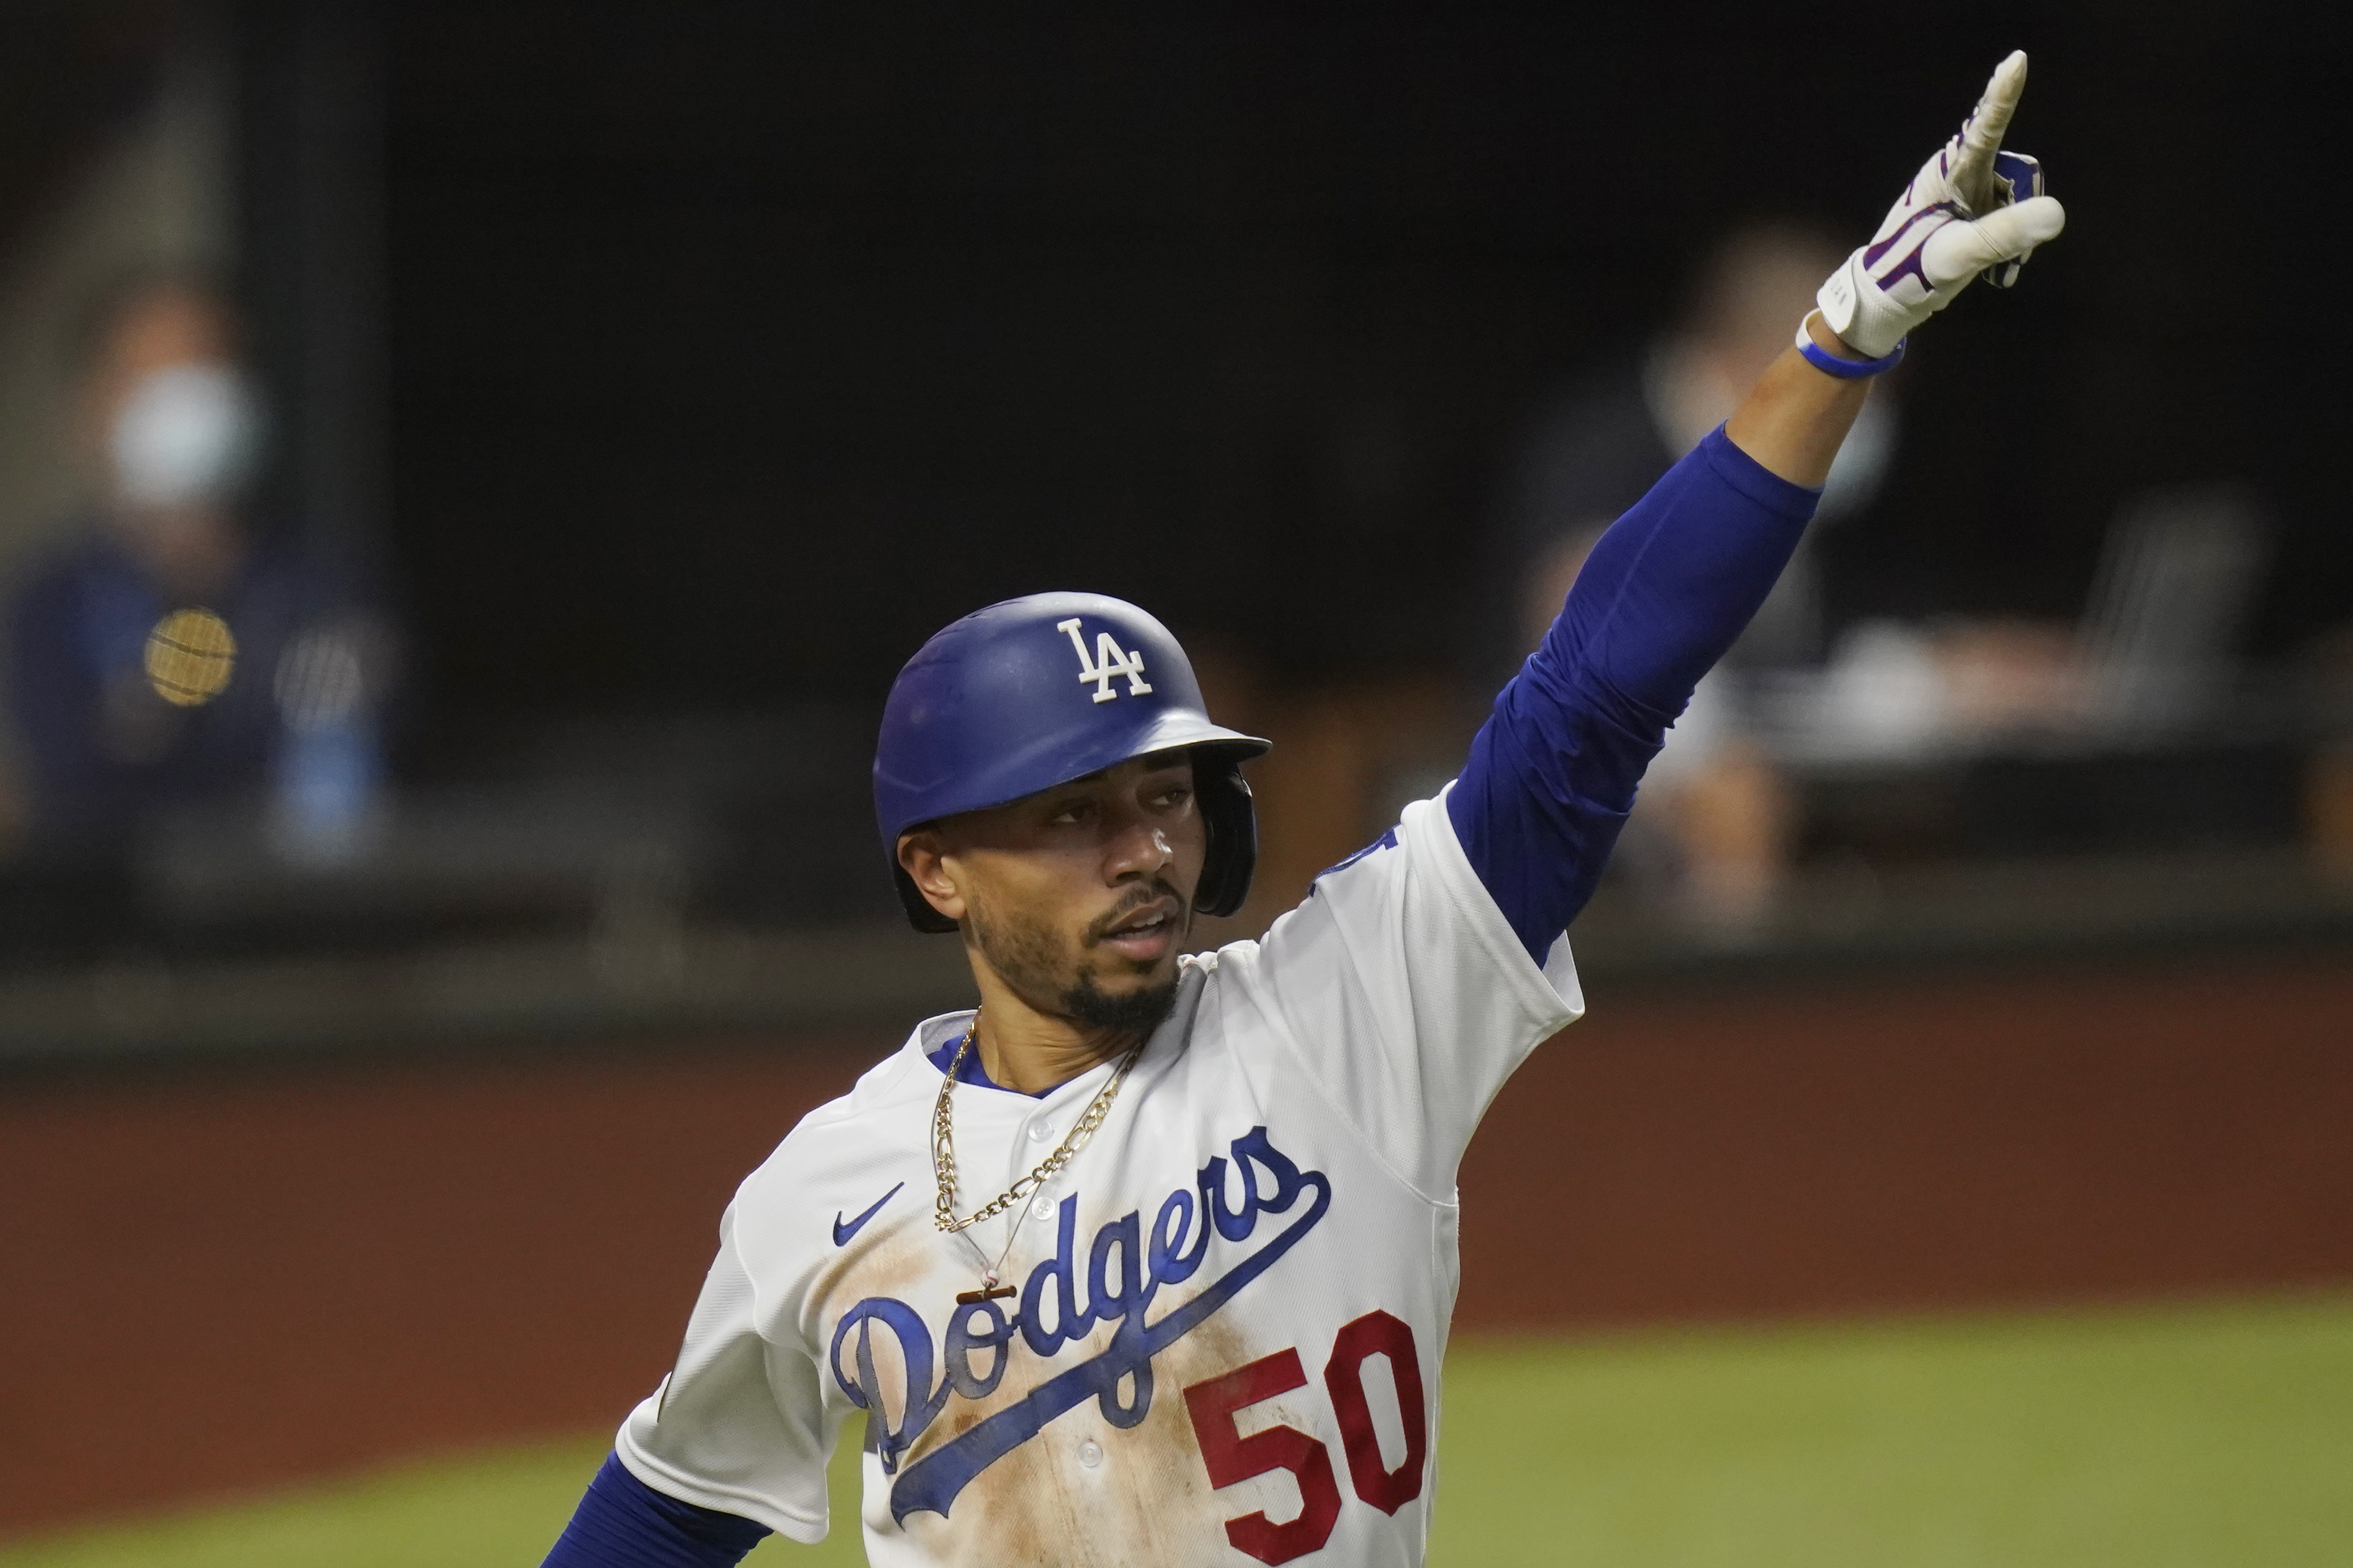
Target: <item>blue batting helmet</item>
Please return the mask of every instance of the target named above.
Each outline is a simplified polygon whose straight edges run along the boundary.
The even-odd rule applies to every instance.
[[[886,703],[872,771],[878,824],[902,904],[917,930],[944,933],[957,927],[930,906],[897,862],[897,841],[911,828],[956,814],[1001,805],[1152,752],[1187,748],[1195,759],[1198,801],[1208,830],[1208,851],[1194,904],[1204,914],[1230,914],[1246,897],[1256,858],[1255,812],[1238,764],[1268,750],[1269,743],[1210,721],[1189,662],[1174,637],[1155,617],[1122,600],[1084,593],[1048,593],[1006,601],[965,616],[934,635],[899,673]]]

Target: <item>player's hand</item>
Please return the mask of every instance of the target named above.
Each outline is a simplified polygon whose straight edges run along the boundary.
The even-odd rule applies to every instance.
[[[2035,247],[2059,236],[2066,217],[2057,199],[2043,195],[2041,165],[2031,157],[2000,149],[2025,83],[2028,58],[2021,50],[2001,62],[1960,132],[1922,167],[1868,245],[1858,249],[1823,285],[1817,297],[1824,323],[1852,350],[1871,359],[1884,356],[1913,329],[1944,308],[1981,274],[1999,287],[2009,287]]]

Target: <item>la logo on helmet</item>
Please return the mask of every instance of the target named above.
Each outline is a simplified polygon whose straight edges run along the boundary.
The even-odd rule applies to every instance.
[[[1082,683],[1093,682],[1096,688],[1092,700],[1097,703],[1113,700],[1120,694],[1110,686],[1113,679],[1125,676],[1128,695],[1146,695],[1154,689],[1144,679],[1145,669],[1141,652],[1123,651],[1109,629],[1099,633],[1093,657],[1090,656],[1082,633],[1082,620],[1076,616],[1058,623],[1056,629],[1068,635],[1081,662],[1078,679]]]

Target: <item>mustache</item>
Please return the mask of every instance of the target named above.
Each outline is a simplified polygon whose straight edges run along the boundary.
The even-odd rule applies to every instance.
[[[1113,927],[1141,908],[1165,899],[1175,902],[1175,920],[1181,923],[1188,922],[1190,913],[1189,901],[1170,883],[1163,878],[1155,877],[1151,882],[1135,885],[1132,893],[1111,910],[1089,924],[1082,937],[1083,946],[1093,947],[1105,940]]]

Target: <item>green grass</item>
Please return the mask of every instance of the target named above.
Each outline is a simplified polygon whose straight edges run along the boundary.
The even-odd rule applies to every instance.
[[[210,1509],[161,1521],[93,1528],[0,1548],[0,1568],[515,1568],[540,1563],[611,1446],[607,1436],[420,1463],[258,1502]],[[771,1537],[746,1561],[752,1563],[820,1568],[865,1563],[857,1526],[858,1436],[853,1425],[830,1472],[835,1526],[825,1543],[813,1549]]]
[[[1568,1345],[1468,1348],[1450,1361],[1432,1563],[1445,1568],[1566,1563],[1687,1568],[1860,1565],[2269,1568],[2353,1563],[2353,1302],[2333,1302],[1627,1338]]]
[[[1443,1568],[1577,1563],[1637,1568],[2001,1564],[2003,1568],[2277,1567],[2353,1563],[2353,1300],[2303,1302],[1465,1344],[1450,1359],[1432,1563]],[[606,1448],[596,1440],[420,1465],[275,1500],[0,1547],[0,1568],[478,1568],[537,1563]],[[847,1447],[834,1468],[835,1536],[817,1550],[770,1540],[752,1563],[856,1563],[855,1452]]]

